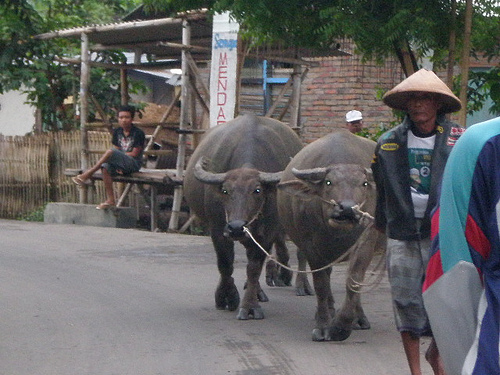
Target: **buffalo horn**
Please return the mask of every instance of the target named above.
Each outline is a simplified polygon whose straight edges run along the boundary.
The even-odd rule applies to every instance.
[[[292,168],[292,172],[294,175],[296,177],[303,180],[314,181],[318,181],[323,180],[328,172],[328,168],[322,167],[318,167],[318,168],[299,170],[295,168]]]
[[[206,162],[206,158],[200,158],[195,165],[194,170],[194,174],[196,178],[200,181],[204,183],[213,185],[220,184],[225,180],[226,173],[216,173],[210,172],[204,169],[204,165]]]
[[[271,173],[267,172],[263,172],[259,171],[259,178],[260,182],[268,184],[277,184],[281,179],[283,171]]]

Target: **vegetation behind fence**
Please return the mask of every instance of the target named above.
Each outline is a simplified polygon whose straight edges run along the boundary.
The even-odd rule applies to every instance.
[[[0,217],[14,219],[24,216],[43,207],[49,202],[79,202],[78,188],[64,173],[65,168],[81,168],[81,136],[79,131],[72,132],[57,132],[47,134],[11,137],[0,135]],[[109,133],[105,132],[92,131],[88,133],[90,150],[103,151],[111,146],[111,138]],[[93,190],[94,194],[89,194],[89,203],[98,203],[105,197],[104,190],[101,182],[97,182]],[[90,156],[90,164],[95,163],[102,154],[92,152]]]

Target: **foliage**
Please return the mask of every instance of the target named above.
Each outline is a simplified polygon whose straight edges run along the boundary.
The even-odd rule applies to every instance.
[[[77,66],[65,65],[56,61],[55,57],[60,56],[73,57],[79,54],[79,39],[60,38],[48,40],[34,39],[35,35],[53,30],[98,23],[116,21],[139,2],[134,0],[4,0],[0,5],[0,93],[12,90],[21,90],[28,94],[28,101],[41,111],[43,130],[67,130],[78,125],[76,107],[68,107],[63,104],[65,98],[71,96],[76,97],[79,86],[79,71]],[[92,69],[90,87],[96,100],[103,105],[105,111],[112,117],[114,107],[120,104],[119,72],[101,69]],[[92,59],[98,61],[124,61],[124,56],[121,52],[93,54]],[[96,109],[90,106],[90,121],[95,115]],[[139,88],[136,84],[132,84],[132,93]]]
[[[230,0],[144,0],[145,8],[150,11],[160,10],[166,7],[180,11],[192,9],[207,8],[214,12],[221,12],[229,10],[234,18],[241,23],[244,37],[251,39],[253,43],[260,44],[266,42],[278,41],[288,45],[310,47],[324,47],[330,45],[330,41],[324,38],[325,34],[320,32],[322,21],[319,11],[325,9],[329,2],[321,0],[289,0],[285,2],[265,0],[242,1]]]
[[[488,108],[490,113],[496,115],[500,115],[500,67],[496,67],[488,71],[478,72],[471,72],[469,77],[470,79],[470,89],[467,96],[468,106],[468,113],[472,113],[480,110],[483,108],[483,104],[488,97],[492,99],[493,103],[492,107]]]
[[[394,53],[394,45],[400,43],[414,43],[416,47],[423,51],[433,48],[446,46],[449,21],[448,2],[443,0],[410,1],[368,0],[292,0],[285,2],[270,0],[241,1],[235,0],[143,0],[148,9],[161,9],[168,6],[181,10],[206,7],[214,11],[229,11],[245,28],[248,35],[263,41],[280,41],[293,45],[313,47],[333,45],[338,38],[348,37],[353,39],[363,55],[368,58],[377,57],[383,58]]]
[[[382,134],[383,134],[390,129],[396,125],[397,124],[392,124],[388,126],[384,123],[380,123],[380,124],[373,125],[368,128],[364,128],[360,131],[355,133],[356,135],[372,140],[376,142]]]
[[[394,54],[401,58],[402,50],[409,48],[410,55],[430,57],[435,66],[444,66],[448,53],[448,39],[453,24],[450,13],[451,0],[293,0],[286,1],[266,0],[241,1],[236,0],[143,0],[146,10],[179,11],[208,7],[212,11],[229,11],[242,25],[245,37],[256,43],[279,41],[286,45],[329,48],[337,45],[336,40],[346,37],[352,38],[356,44],[358,53],[366,59],[382,60]],[[75,94],[79,85],[79,73],[75,67],[63,65],[55,61],[54,56],[78,56],[79,44],[78,39],[60,38],[46,41],[34,39],[34,35],[52,30],[118,20],[142,0],[3,0],[0,4],[0,93],[10,90],[24,89],[29,95],[29,100],[42,111],[44,129],[68,129],[75,125],[75,109],[63,106],[64,98]],[[500,30],[499,26],[500,5],[498,0],[479,0],[474,2],[474,15],[472,33],[472,55],[491,58],[500,56]],[[119,98],[118,72],[92,69],[91,85],[92,93],[110,115]],[[489,96],[496,102],[492,110],[497,112],[500,105],[498,90],[500,81],[497,69],[488,74],[473,75],[474,86],[470,87],[469,98],[473,101],[470,111],[480,107],[475,101]],[[465,3],[458,0],[456,30],[458,48],[462,45]],[[94,54],[93,59],[104,61],[123,59],[123,55],[117,52],[112,54]]]
[[[387,131],[395,127],[400,124],[403,120],[405,116],[405,112],[400,110],[392,110],[394,120],[388,123],[381,123],[373,125],[368,128],[364,128],[359,132],[355,133],[358,135],[372,140],[377,141],[381,135],[382,135]],[[382,98],[386,91],[382,90],[378,90],[376,94],[377,101],[382,101]]]
[[[167,7],[179,10],[195,9],[204,7],[216,11],[229,11],[242,25],[247,37],[257,42],[280,41],[286,44],[311,47],[335,46],[335,40],[346,37],[351,38],[357,46],[357,52],[365,59],[383,60],[389,56],[397,56],[402,62],[405,51],[416,58],[425,56],[430,58],[436,69],[446,66],[449,53],[449,36],[453,30],[457,38],[457,57],[463,43],[464,27],[465,1],[457,0],[456,15],[456,22],[452,22],[451,7],[452,0],[292,0],[288,1],[264,0],[243,1],[237,0],[144,0],[147,9],[152,10]],[[473,2],[474,10],[471,43],[473,56],[492,58],[500,56],[500,21],[500,2],[496,0],[479,0]],[[483,89],[490,91],[496,107],[500,105],[494,91],[499,84],[498,76],[493,73],[483,76]],[[478,93],[472,92],[469,96],[479,98]],[[488,96],[490,92],[484,91],[480,95]]]
[[[22,215],[17,219],[23,221],[36,222],[43,222],[44,220],[44,213],[46,205],[44,205],[26,214]]]

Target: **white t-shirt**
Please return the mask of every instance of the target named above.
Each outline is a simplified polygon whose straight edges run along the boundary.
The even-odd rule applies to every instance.
[[[436,136],[434,135],[424,138],[415,136],[413,132],[409,130],[408,135],[408,154],[410,170],[411,184],[411,193],[414,207],[415,217],[418,218],[423,218],[427,207],[428,198],[430,190],[431,176],[431,167],[432,157]]]

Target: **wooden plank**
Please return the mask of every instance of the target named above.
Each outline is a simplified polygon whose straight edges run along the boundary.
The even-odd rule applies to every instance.
[[[147,169],[143,168],[138,172],[133,173],[129,175],[121,175],[113,176],[113,181],[117,182],[134,183],[138,184],[171,185],[178,186],[183,184],[183,177],[176,177],[176,170],[172,169]],[[64,174],[67,176],[75,176],[83,172],[81,169],[65,169]],[[91,178],[91,180],[102,180],[102,172],[98,171]]]

